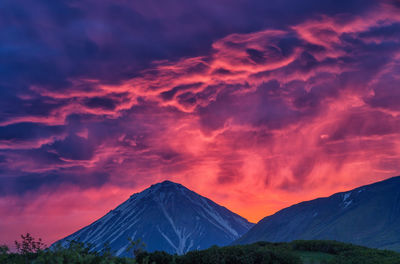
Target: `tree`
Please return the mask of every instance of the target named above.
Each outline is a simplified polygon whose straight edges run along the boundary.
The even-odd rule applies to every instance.
[[[130,238],[128,238],[129,244],[126,250],[128,252],[132,252],[135,257],[141,253],[145,252],[145,249],[146,245],[140,238],[136,240],[134,240]]]
[[[9,250],[8,246],[4,245],[0,245],[0,263],[5,263],[6,259],[7,261]]]
[[[36,240],[29,234],[31,233],[27,233],[24,237],[24,235],[21,235],[22,240],[21,242],[15,241],[15,243],[18,253],[22,254],[37,253],[40,251],[44,250],[46,247],[47,246],[43,243],[41,238],[38,239],[38,241],[34,241]]]
[[[0,255],[3,255],[8,254],[9,250],[8,246],[6,245],[0,245]]]

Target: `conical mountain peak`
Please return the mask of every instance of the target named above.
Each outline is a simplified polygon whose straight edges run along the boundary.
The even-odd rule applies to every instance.
[[[171,181],[163,181],[133,195],[126,201],[95,222],[60,241],[63,245],[67,245],[69,240],[77,240],[95,245],[95,250],[101,250],[107,241],[118,256],[127,255],[126,250],[129,244],[128,238],[135,240],[140,239],[147,245],[147,251],[163,250],[172,253],[183,254],[190,250],[204,249],[214,245],[227,245],[249,230],[253,224],[240,216],[179,184]]]
[[[193,192],[181,184],[170,181],[164,181],[152,185],[146,189],[138,193],[133,194],[130,198],[130,200],[132,199],[137,201],[146,198],[150,198],[155,199],[155,197],[163,197],[168,194],[168,196],[178,196],[186,194]]]
[[[158,190],[162,189],[165,190],[167,189],[176,190],[180,188],[188,189],[186,187],[178,183],[173,182],[168,180],[166,180],[159,183],[154,184],[149,187],[149,189]]]

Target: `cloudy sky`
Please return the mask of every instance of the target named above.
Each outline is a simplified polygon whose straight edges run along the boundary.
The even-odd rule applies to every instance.
[[[168,179],[180,183],[255,222],[289,205],[399,175],[400,167],[400,0],[270,0],[141,0],[137,1],[119,0],[3,0],[0,5],[0,243],[11,244],[21,233],[30,232],[49,244],[94,221],[130,196],[154,183]]]

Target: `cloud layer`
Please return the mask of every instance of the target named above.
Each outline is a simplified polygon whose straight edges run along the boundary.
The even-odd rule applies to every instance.
[[[396,1],[306,1],[301,5],[294,1],[273,1],[267,5],[259,1],[239,1],[228,5],[222,1],[211,4],[201,1],[180,2],[148,1],[144,4],[109,1],[94,4],[88,0],[59,3],[52,1],[27,2],[23,8],[11,0],[1,4],[7,12],[0,17],[0,52],[5,59],[0,65],[0,213],[8,216],[0,224],[3,242],[9,243],[21,233],[29,231],[51,242],[89,223],[128,197],[132,193],[164,179],[177,181],[254,221],[292,203],[325,195],[400,174],[400,161],[400,3]]]

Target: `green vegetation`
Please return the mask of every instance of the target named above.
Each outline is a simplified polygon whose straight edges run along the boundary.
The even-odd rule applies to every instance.
[[[320,252],[302,251],[296,251],[296,252],[300,257],[303,262],[303,263],[308,264],[322,263],[333,260],[335,256],[334,255]]]
[[[334,241],[326,241],[311,240],[307,241],[294,241],[286,244],[301,257],[304,263],[351,264],[400,264],[400,254],[396,252],[385,250],[372,249],[370,248]]]
[[[10,253],[8,246],[0,246],[0,263],[9,264],[67,264],[71,263],[88,264],[129,264],[137,263],[133,258],[122,258],[113,256],[113,253],[107,243],[104,245],[104,249],[100,252],[93,252],[91,246],[80,242],[72,241],[67,248],[62,247],[59,245],[52,249],[46,248],[39,238],[37,242],[29,233],[21,236],[22,242],[15,242],[17,253]]]
[[[372,249],[334,241],[294,241],[290,243],[278,243],[258,242],[253,244],[222,247],[214,246],[208,249],[199,251],[192,251],[180,256],[158,251],[149,253],[144,250],[145,244],[140,241],[130,241],[130,246],[126,247],[128,252],[136,254],[136,258],[116,257],[110,248],[106,243],[102,252],[93,252],[91,246],[78,242],[71,242],[67,248],[57,246],[51,249],[45,249],[45,245],[40,240],[36,241],[29,234],[21,236],[22,242],[16,242],[17,253],[11,253],[6,246],[0,246],[0,263],[25,264],[61,264],[68,263],[91,264],[105,263],[116,264],[211,264],[302,264],[400,264],[400,254],[392,251]]]

